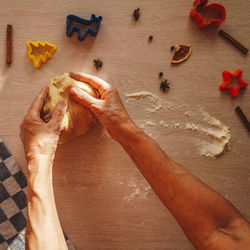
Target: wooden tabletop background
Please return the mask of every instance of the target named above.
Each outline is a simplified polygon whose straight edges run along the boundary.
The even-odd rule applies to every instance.
[[[166,102],[171,102],[175,105],[184,104],[194,111],[202,106],[204,110],[230,128],[231,140],[229,151],[214,159],[205,157],[200,154],[194,140],[203,136],[191,131],[155,126],[144,126],[147,131],[172,158],[183,165],[208,185],[229,199],[242,213],[246,218],[250,220],[250,135],[233,109],[239,104],[250,119],[250,87],[240,93],[236,99],[232,99],[229,93],[219,91],[218,87],[223,80],[221,73],[224,69],[233,72],[237,69],[243,69],[243,79],[250,84],[250,59],[217,35],[218,28],[199,30],[189,16],[193,0],[159,0],[135,1],[111,0],[81,1],[77,0],[37,1],[1,1],[0,16],[0,134],[21,167],[26,164],[22,145],[19,136],[19,125],[33,99],[44,84],[49,83],[50,78],[71,71],[82,71],[97,75],[118,88],[120,95],[132,118],[141,126],[149,120],[155,124],[163,120],[167,123],[183,123],[185,109],[169,109]],[[67,144],[58,147],[54,167],[54,182],[56,201],[62,225],[64,230],[78,249],[170,249],[183,250],[194,249],[172,216],[155,195],[133,163],[121,147],[109,137],[101,125],[97,124],[90,132]],[[227,20],[221,27],[242,42],[246,47],[250,47],[250,21],[249,17],[250,7],[249,1],[219,0],[227,9]],[[104,18],[97,38],[89,36],[82,42],[78,41],[76,35],[70,38],[65,35],[66,16],[71,13],[87,19],[94,13]],[[53,58],[36,70],[27,56],[26,42],[30,40],[35,41],[47,41],[58,46]],[[147,111],[154,103],[149,99],[127,102],[125,95],[139,91],[150,91],[162,99],[162,110],[153,114]],[[176,44],[192,44],[193,51],[191,56],[186,62],[173,67],[170,62],[171,54],[170,47]],[[6,24],[13,24],[13,63],[8,67],[5,62],[6,50]],[[158,74],[161,70],[171,84],[171,89],[167,94],[160,91]],[[93,58],[101,58],[105,64],[98,73],[93,66]],[[133,10],[138,7],[141,9],[141,17],[136,24],[132,17]],[[153,41],[148,43],[149,34],[154,36]]]

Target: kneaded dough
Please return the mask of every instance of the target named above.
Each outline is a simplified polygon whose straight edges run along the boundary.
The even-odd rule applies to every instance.
[[[73,87],[77,87],[83,90],[94,97],[99,99],[99,95],[96,89],[86,83],[81,82],[71,78],[67,72],[63,75],[52,79],[49,85],[49,92],[44,105],[42,112],[42,117],[45,122],[47,122],[51,119],[53,111],[56,105],[60,100],[64,99],[68,103],[67,110],[61,124],[61,132],[59,142],[61,144],[65,143],[72,139],[85,133],[95,124],[96,120],[95,116],[91,112],[88,108],[80,104],[73,100],[73,98],[69,96],[69,90]]]

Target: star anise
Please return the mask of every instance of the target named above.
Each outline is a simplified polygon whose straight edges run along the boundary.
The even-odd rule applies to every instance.
[[[136,21],[140,18],[140,9],[138,8],[134,10],[133,15]]]
[[[94,59],[93,62],[94,62],[94,66],[95,66],[97,70],[103,66],[103,64],[102,60],[98,58],[99,59]]]
[[[169,87],[170,83],[167,83],[167,79],[163,80],[162,80],[160,84],[160,89],[165,92],[167,90],[165,89],[170,89],[170,85]]]

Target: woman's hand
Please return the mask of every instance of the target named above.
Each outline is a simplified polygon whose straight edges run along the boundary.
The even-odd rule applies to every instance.
[[[49,87],[45,86],[40,92],[33,102],[24,118],[24,119],[20,126],[20,136],[22,140],[24,147],[25,152],[28,163],[33,159],[40,158],[45,158],[51,161],[53,161],[54,156],[59,138],[60,132],[60,126],[63,118],[66,111],[67,105],[65,101],[60,101],[56,106],[53,113],[51,120],[47,123],[42,120],[40,116],[41,111],[48,93]]]
[[[113,138],[117,140],[117,138],[119,135],[119,131],[120,127],[132,122],[127,112],[122,103],[117,89],[98,77],[90,75],[83,73],[74,73],[70,72],[70,77],[76,80],[84,82],[89,84],[99,91],[101,98],[97,99],[88,94],[80,89],[75,87],[71,89],[70,93],[73,98],[79,103],[89,108],[106,128],[111,136]]]

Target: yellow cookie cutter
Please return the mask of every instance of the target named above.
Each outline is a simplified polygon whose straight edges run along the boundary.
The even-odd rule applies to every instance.
[[[35,67],[35,68],[39,68],[40,67],[42,63],[46,63],[49,58],[52,58],[53,55],[56,50],[56,46],[47,42],[41,42],[39,41],[35,42],[29,41],[27,42],[28,52],[28,56],[30,60],[32,60]],[[32,50],[36,49],[37,51],[36,53]],[[45,55],[44,55],[40,53],[44,53],[45,51]]]

